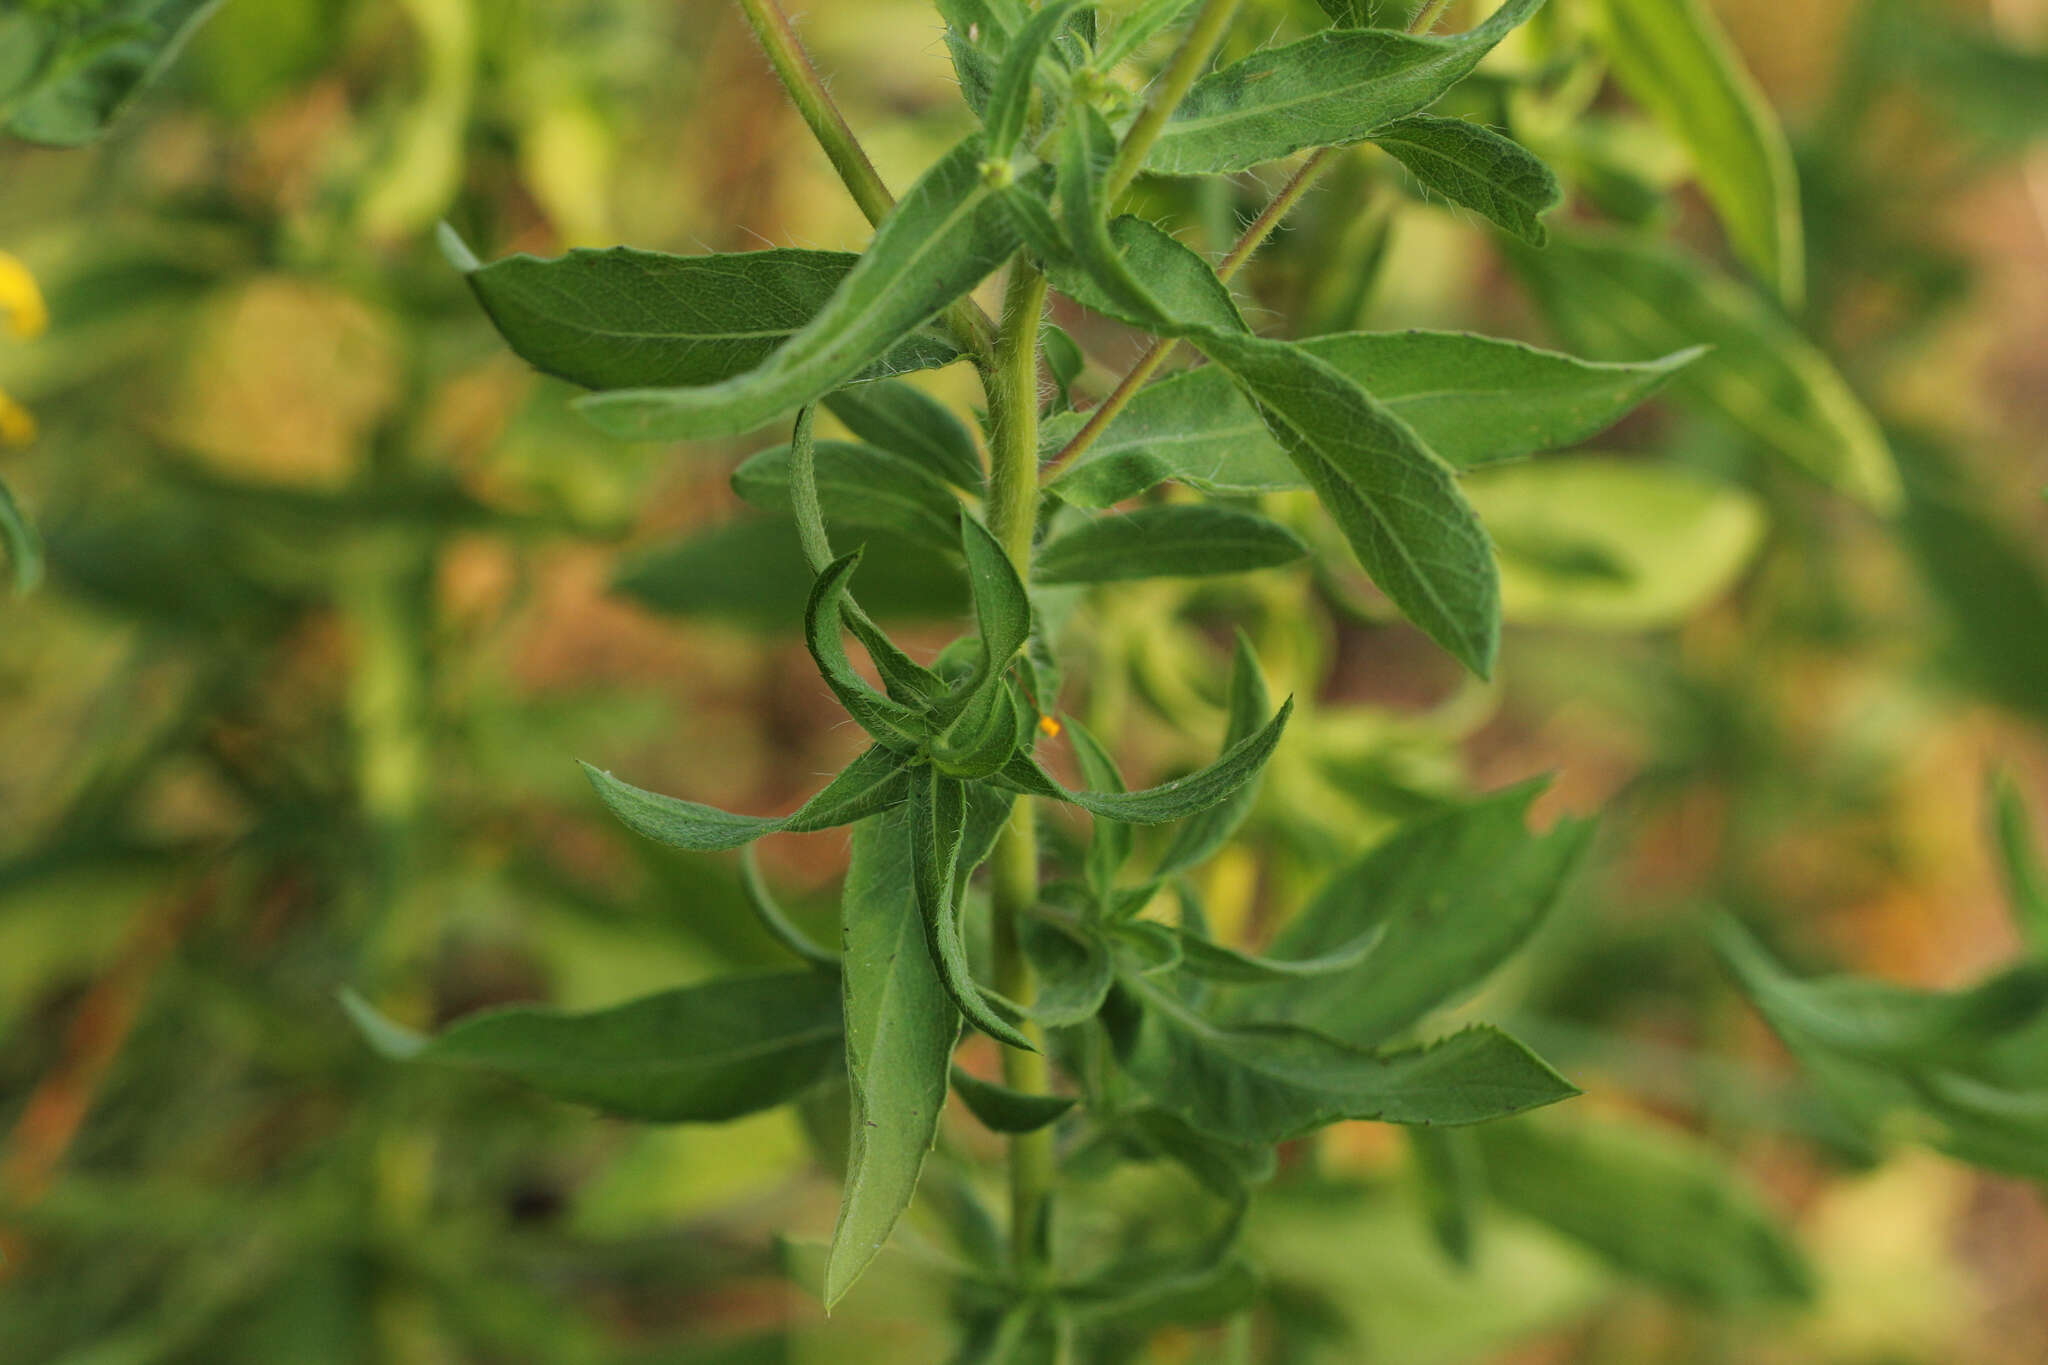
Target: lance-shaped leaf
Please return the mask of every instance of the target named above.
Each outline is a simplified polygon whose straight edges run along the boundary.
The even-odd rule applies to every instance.
[[[1473,211],[1534,246],[1543,246],[1547,235],[1538,215],[1555,206],[1562,194],[1555,176],[1540,159],[1512,139],[1466,120],[1414,114],[1377,130],[1370,139],[1397,159],[1425,190]]]
[[[17,594],[25,594],[33,590],[41,580],[43,572],[43,552],[40,538],[33,524],[22,511],[6,483],[0,480],[0,550],[4,552],[11,569],[13,589]]]
[[[1377,1052],[1355,1048],[1310,1030],[1286,1025],[1231,1025],[1214,1022],[1151,978],[1126,976],[1122,986],[1136,1002],[1140,1016],[1120,1046],[1120,1063],[1160,1106],[1205,1133],[1240,1143],[1276,1143],[1343,1119],[1446,1125],[1480,1122],[1556,1102],[1579,1092],[1508,1034],[1476,1026],[1424,1047]]]
[[[1703,0],[1601,0],[1592,7],[1594,30],[1618,82],[1688,148],[1700,185],[1724,224],[1735,252],[1788,306],[1797,308],[1803,295],[1805,263],[1799,188],[1792,150],[1774,111]]]
[[[394,1059],[486,1072],[512,1079],[557,1099],[585,1104],[615,1115],[655,1122],[711,1122],[727,1120],[786,1102],[837,1071],[842,1049],[839,981],[829,973],[803,971],[737,976],[661,993],[609,1009],[580,1013],[521,1006],[471,1015],[432,1037],[415,1034],[388,1020],[350,993],[342,1001],[373,1047]]]
[[[1542,1116],[1476,1129],[1469,1135],[1483,1154],[1486,1188],[1503,1205],[1543,1222],[1587,1246],[1625,1272],[1709,1304],[1808,1300],[1814,1291],[1814,1276],[1782,1224],[1718,1154],[1693,1140],[1637,1121],[1597,1120],[1575,1113],[1570,1120]]]
[[[1256,802],[1259,784],[1256,777],[1216,805],[1180,823],[1154,871],[1152,880],[1154,885],[1201,865],[1230,839]],[[1248,638],[1241,631],[1237,634],[1233,655],[1232,672],[1226,700],[1227,716],[1224,749],[1240,743],[1257,731],[1271,707],[1269,692]]]
[[[867,250],[814,318],[752,371],[709,385],[622,390],[585,397],[578,404],[595,425],[615,436],[647,439],[695,438],[742,433],[823,395],[854,377],[1003,263],[1020,241],[1007,200],[1035,192],[1024,185],[992,185],[980,170],[984,152],[979,136],[962,141],[913,186],[879,227]]]
[[[1576,444],[1606,429],[1703,353],[1697,347],[1639,363],[1595,363],[1513,342],[1460,332],[1338,333],[1297,343],[1303,350],[1343,372],[1416,431],[1428,448],[1461,470]],[[1276,443],[1256,409],[1222,370],[1204,366],[1147,386],[1110,422],[1096,442],[1048,484],[1051,491],[1076,506],[1109,507],[1169,479],[1221,494],[1252,494],[1306,486],[1305,479]],[[1082,423],[1077,415],[1048,422],[1047,442],[1063,444]]]
[[[1031,627],[1031,604],[1023,582],[1007,554],[986,527],[963,511],[959,516],[960,544],[965,558],[982,649],[973,686],[980,687],[992,679],[999,678],[1028,639]]]
[[[1229,332],[1248,332],[1234,297],[1207,260],[1149,221],[1125,214],[1103,225],[1096,181],[1084,179],[1070,151],[1062,170],[1063,212],[1072,253],[1049,262],[1050,277],[1059,289],[1089,309],[1141,329],[1182,336],[1191,326]],[[1100,148],[1092,164],[1102,170]]]
[[[1099,70],[1108,71],[1133,55],[1148,41],[1192,6],[1195,0],[1140,0],[1139,4],[1118,20],[1109,35],[1097,47],[1096,64]]]
[[[1093,928],[1067,916],[1055,920],[1041,913],[1019,917],[1017,928],[1021,948],[1038,975],[1039,993],[1031,1009],[1031,1016],[1049,1028],[1066,1027],[1093,1019],[1100,1010],[1114,980],[1113,966],[1103,936]]]
[[[1425,108],[1473,70],[1510,31],[1540,8],[1544,0],[1509,0],[1483,23],[1462,35],[1422,38],[1379,29],[1331,29],[1281,47],[1264,50],[1196,81],[1148,155],[1147,169],[1167,174],[1192,175],[1239,171],[1310,147],[1344,145],[1361,140],[1387,124]]]
[[[917,463],[960,489],[978,490],[983,482],[981,461],[972,433],[947,407],[922,391],[899,381],[885,381],[836,391],[824,398],[824,406],[864,442]]]
[[[861,258],[854,253],[785,248],[687,257],[625,248],[578,249],[551,260],[520,254],[483,265],[444,227],[443,248],[460,269],[502,337],[521,358],[542,371],[593,389],[608,390],[715,384],[752,371],[817,317]],[[935,331],[915,329],[890,343],[853,378],[867,379],[943,365],[959,357],[958,347]]]
[[[1185,928],[1176,931],[1179,944],[1181,970],[1190,976],[1226,984],[1243,985],[1286,984],[1346,971],[1365,958],[1377,944],[1374,935],[1321,957],[1302,959],[1279,959],[1241,952]]]
[[[1002,53],[1020,16],[1004,0],[938,0],[939,13],[946,23],[945,40],[965,101],[977,115],[984,114],[989,104]]]
[[[1261,729],[1230,747],[1214,762],[1183,777],[1135,792],[1073,791],[1056,782],[1029,753],[1021,752],[999,773],[999,780],[1020,793],[1067,801],[1102,817],[1134,824],[1158,824],[1186,818],[1219,804],[1254,778],[1269,759],[1292,711],[1291,696]]]
[[[638,834],[669,846],[692,851],[715,851],[735,848],[769,834],[784,832],[813,832],[850,823],[904,802],[910,787],[903,756],[878,745],[866,751],[794,813],[778,817],[747,816],[648,791],[623,782],[587,763],[580,766],[609,811]]]
[[[1495,1124],[1473,1129],[1441,1129],[1416,1126],[1406,1129],[1432,1232],[1448,1257],[1460,1267],[1469,1269],[1474,1261],[1480,1206],[1485,1194],[1485,1171],[1477,1135]]]
[[[742,892],[764,930],[778,943],[800,959],[819,968],[837,971],[839,955],[816,943],[791,918],[773,894],[761,872],[754,848],[749,846],[742,849],[740,863]]]
[[[1827,483],[1883,511],[1900,502],[1900,479],[1890,448],[1874,419],[1825,356],[1768,304],[1749,290],[1670,249],[1612,235],[1560,234],[1542,253],[1516,249],[1512,258],[1553,322],[1578,350],[1610,358],[1642,355],[1705,342],[1713,350],[1678,376],[1674,389],[1719,411],[1772,451]]]
[[[1240,1006],[1240,1017],[1278,1017],[1367,1047],[1394,1036],[1430,1011],[1460,1002],[1526,941],[1556,902],[1589,842],[1591,825],[1566,820],[1541,837],[1527,832],[1527,811],[1544,784],[1533,782],[1413,823],[1337,876],[1274,938],[1267,955],[1284,960],[1312,960],[1370,947],[1355,967],[1339,975],[1254,993]]]
[[[1087,584],[1159,577],[1195,577],[1248,572],[1294,562],[1306,553],[1306,545],[1288,528],[1249,511],[1207,504],[1166,504],[1102,516],[1061,532],[1040,548],[1033,575],[1046,584]]]
[[[1955,992],[1920,991],[1852,977],[1803,981],[1790,976],[1733,920],[1716,924],[1717,946],[1759,1010],[1840,1110],[1867,1132],[1913,1132],[1960,1159],[2038,1180],[2048,1179],[2048,964],[2035,963],[2000,974],[1972,989]]]
[[[1498,572],[1483,526],[1456,486],[1453,472],[1408,426],[1338,369],[1287,342],[1206,332],[1195,340],[1215,360],[1226,367],[1255,400],[1268,424],[1344,534],[1367,573],[1409,619],[1481,677],[1490,676],[1501,626]]]
[[[922,546],[947,554],[957,549],[958,500],[946,484],[919,465],[869,445],[822,440],[814,446],[815,475],[823,520],[841,525],[891,530]],[[735,469],[731,480],[734,491],[749,504],[766,511],[792,512],[791,447],[784,445],[758,452]]]
[[[1077,1097],[1022,1092],[1003,1085],[983,1080],[955,1067],[952,1072],[953,1086],[970,1112],[991,1131],[1007,1134],[1029,1133],[1051,1125],[1074,1107]]]
[[[1098,906],[1111,901],[1116,879],[1134,847],[1131,827],[1122,821],[1095,819],[1084,861],[1084,876]],[[1127,792],[1127,786],[1111,755],[1083,724],[1069,716],[1067,727],[1084,782],[1093,790],[1114,794]]]
[[[1078,6],[1081,0],[1052,0],[1026,21],[1009,44],[993,80],[983,117],[988,155],[1005,160],[1013,154],[1025,130],[1039,62],[1046,56],[1055,36]]]
[[[959,920],[956,877],[967,814],[963,783],[936,773],[928,764],[912,769],[909,810],[915,906],[923,928],[930,959],[949,998],[970,1022],[1004,1043],[1029,1051],[1037,1050],[1020,1031],[998,1015],[972,977]]]
[[[2034,827],[2033,818],[2016,782],[2007,774],[1999,775],[1990,791],[1995,836],[2009,901],[2021,930],[2037,955],[2048,954],[2048,869]]]
[[[852,1105],[850,1153],[839,1216],[825,1270],[823,1297],[828,1308],[838,1301],[878,1253],[912,1198],[925,1157],[934,1143],[947,1091],[950,1059],[959,1030],[959,1017],[937,975],[911,908],[917,897],[908,813],[895,811],[856,825],[842,902],[843,953],[841,957],[847,1066]]]
[[[805,612],[806,642],[824,680],[850,716],[883,746],[900,752],[916,748],[929,729],[922,713],[911,706],[881,694],[854,671],[847,656],[841,630],[846,624],[847,586],[862,554],[857,550],[829,564],[818,576]]]

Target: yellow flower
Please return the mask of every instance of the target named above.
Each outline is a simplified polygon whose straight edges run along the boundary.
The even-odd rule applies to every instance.
[[[0,250],[0,323],[15,337],[29,339],[40,335],[47,328],[48,316],[46,304],[27,268],[16,258]],[[0,390],[0,448],[25,445],[35,438],[36,425],[30,413]]]

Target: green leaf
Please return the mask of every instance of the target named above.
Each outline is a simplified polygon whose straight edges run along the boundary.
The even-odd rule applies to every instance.
[[[849,599],[847,585],[862,556],[857,550],[831,563],[817,578],[805,612],[806,642],[823,679],[850,716],[883,746],[900,752],[917,748],[930,729],[921,711],[880,693],[851,668],[842,636]]]
[[[1151,150],[1146,168],[1164,174],[1193,175],[1239,171],[1308,148],[1356,143],[1392,121],[1423,110],[1473,69],[1510,31],[1540,9],[1544,0],[1510,0],[1468,33],[1446,37],[1416,37],[1378,29],[1331,29],[1281,47],[1264,50],[1196,81]]]
[[[983,482],[982,462],[972,433],[944,405],[922,391],[899,381],[885,381],[837,391],[824,398],[824,406],[860,439],[890,453],[915,462],[956,487],[978,492]]]
[[[1178,1163],[1216,1196],[1236,1203],[1244,1200],[1248,1187],[1269,1181],[1277,1171],[1277,1155],[1271,1144],[1230,1142],[1195,1130],[1177,1115],[1159,1108],[1146,1108],[1124,1116],[1120,1129],[1152,1154]]]
[[[1047,370],[1054,382],[1056,395],[1053,407],[1056,411],[1070,410],[1072,406],[1071,387],[1084,371],[1087,363],[1085,353],[1066,331],[1055,324],[1048,322],[1041,325],[1041,344]]]
[[[972,136],[955,147],[910,188],[879,227],[867,251],[811,321],[752,370],[721,382],[691,386],[629,389],[587,396],[577,403],[594,424],[611,435],[639,439],[697,438],[742,433],[826,394],[858,375],[1005,261],[1020,243],[1008,201],[1034,192],[1023,184],[995,187],[982,176],[982,141]]]
[[[982,648],[982,655],[973,686],[978,687],[1000,677],[1029,637],[1031,626],[1031,603],[1020,576],[1003,549],[986,527],[963,511],[959,515],[959,538],[966,562]]]
[[[949,998],[971,1023],[1000,1041],[1029,1052],[1036,1050],[1022,1033],[996,1013],[971,975],[957,910],[956,877],[966,817],[966,801],[962,782],[937,774],[929,765],[920,765],[911,771],[910,825],[916,909],[923,928],[930,959]]]
[[[1851,977],[1802,981],[1789,976],[1739,925],[1727,919],[1716,924],[1717,947],[1765,1019],[1816,1078],[1839,1110],[1868,1134],[1913,1134],[1963,1160],[2037,1180],[2048,1180],[2048,964],[2035,963],[2000,974],[1974,988],[1956,992],[1919,991]]]
[[[1578,1092],[1508,1034],[1476,1026],[1425,1047],[1376,1052],[1355,1048],[1307,1029],[1277,1024],[1226,1025],[1204,1017],[1166,988],[1145,977],[1124,977],[1122,986],[1140,1004],[1140,1021],[1119,1052],[1123,1066],[1160,1106],[1205,1133],[1240,1143],[1276,1143],[1343,1119],[1451,1125],[1486,1121],[1568,1098]]]
[[[1048,263],[1050,279],[1064,293],[1091,310],[1139,328],[1179,335],[1194,327],[1237,333],[1248,332],[1234,297],[1207,260],[1150,221],[1125,214],[1107,223],[1106,238],[1096,238],[1091,252]],[[1099,221],[1101,207],[1084,200],[1081,220],[1074,222],[1075,201],[1069,198],[1070,231],[1079,234],[1090,220]],[[1095,188],[1090,182],[1084,190],[1091,197]]]
[[[1368,574],[1410,620],[1482,678],[1490,675],[1498,643],[1500,623],[1499,581],[1491,546],[1477,516],[1458,490],[1450,467],[1432,453],[1410,427],[1339,370],[1290,343],[1207,332],[1196,343],[1227,368],[1257,403],[1268,424],[1344,534]]]
[[[2030,811],[2017,783],[2007,774],[2000,775],[1992,785],[1991,793],[1996,841],[2008,896],[2017,922],[2036,953],[2048,953],[2048,865],[2044,860]]]
[[[1716,409],[1780,457],[1879,510],[1892,510],[1900,501],[1900,479],[1885,438],[1870,414],[1827,359],[1762,298],[1671,249],[1606,234],[1560,234],[1543,253],[1515,250],[1512,257],[1551,320],[1577,349],[1608,358],[1641,355],[1706,342],[1713,351],[1678,375],[1675,387],[1685,395]]]
[[[1019,752],[998,776],[1002,783],[1021,793],[1072,802],[1095,815],[1134,824],[1159,824],[1185,818],[1217,805],[1254,778],[1272,754],[1293,708],[1291,696],[1264,727],[1228,749],[1213,763],[1186,776],[1136,792],[1072,791],[1057,783],[1028,752]]]
[[[801,621],[815,580],[804,560],[800,538],[792,521],[779,518],[747,517],[695,531],[674,542],[623,555],[611,588],[650,610],[770,633],[792,632]],[[877,532],[866,535],[860,576],[862,603],[884,621],[951,622],[967,608],[967,595],[961,566],[890,534]]]
[[[1099,1013],[1113,981],[1113,965],[1101,935],[1070,921],[1055,921],[1040,913],[1019,917],[1017,928],[1022,950],[1039,977],[1039,993],[1029,1013],[1047,1028],[1067,1027],[1091,1020]]]
[[[1321,957],[1300,960],[1271,958],[1244,953],[1213,941],[1185,928],[1176,931],[1180,947],[1180,967],[1191,977],[1237,985],[1285,984],[1345,971],[1359,963],[1376,946],[1376,936]]]
[[[1799,190],[1791,148],[1774,112],[1706,4],[1699,0],[1601,0],[1594,7],[1596,33],[1617,81],[1688,148],[1701,187],[1723,222],[1736,254],[1790,307],[1797,308],[1803,296],[1805,266]]]
[[[1485,1169],[1477,1137],[1487,1129],[1440,1129],[1415,1126],[1406,1130],[1423,1188],[1425,1206],[1437,1241],[1454,1263],[1467,1270],[1474,1264],[1479,1206],[1485,1194]]]
[[[1256,803],[1259,783],[1256,777],[1218,804],[1179,823],[1151,878],[1155,885],[1204,863],[1231,838]],[[1226,700],[1227,720],[1223,746],[1226,750],[1246,740],[1260,727],[1271,706],[1269,691],[1248,638],[1241,631],[1237,634],[1233,655],[1232,673]]]
[[[1140,0],[1139,4],[1119,20],[1111,33],[1098,47],[1096,63],[1097,69],[1107,72],[1133,55],[1160,30],[1171,24],[1193,5],[1194,0]]]
[[[868,445],[831,441],[814,442],[816,479],[823,515],[828,522],[894,531],[919,545],[947,554],[957,548],[959,501],[947,485],[921,466]],[[743,462],[731,475],[734,492],[751,505],[770,512],[791,512],[791,446],[785,445],[763,450]]]
[[[1326,335],[1297,344],[1346,375],[1412,428],[1431,450],[1461,470],[1576,444],[1611,425],[1702,353],[1697,347],[1641,363],[1599,364],[1513,342],[1460,333],[1412,331]],[[1163,481],[1176,480],[1215,494],[1251,494],[1306,486],[1304,478],[1276,444],[1251,402],[1215,367],[1187,371],[1143,388],[1085,453],[1050,482],[1049,489],[1071,504],[1110,507]],[[1064,444],[1082,423],[1078,415],[1046,424],[1048,444]]]
[[[986,108],[982,111],[989,157],[1006,161],[1015,151],[1026,127],[1039,62],[1046,54],[1053,39],[1079,4],[1079,0],[1054,0],[1032,14],[1010,42],[991,85]]]
[[[1054,1123],[1074,1107],[1077,1097],[1027,1093],[977,1078],[955,1066],[952,1071],[952,1084],[966,1106],[986,1128],[1001,1134],[1020,1134],[1040,1130]]]
[[[11,567],[14,593],[24,595],[32,591],[42,580],[44,566],[42,543],[34,525],[22,511],[4,480],[0,480],[0,549],[4,549]]]
[[[878,745],[866,751],[794,813],[779,817],[746,816],[644,790],[623,782],[588,764],[580,765],[602,801],[613,814],[636,833],[669,846],[692,851],[715,851],[735,848],[771,833],[812,832],[850,823],[904,802],[910,790],[902,756]]]
[[[1721,1155],[1695,1141],[1639,1121],[1597,1120],[1576,1113],[1569,1121],[1547,1116],[1479,1128],[1470,1135],[1483,1151],[1488,1189],[1498,1201],[1581,1242],[1627,1273],[1709,1304],[1810,1300],[1815,1277],[1784,1228]]]
[[[1093,821],[1090,841],[1085,857],[1084,870],[1088,885],[1098,905],[1111,900],[1117,875],[1128,860],[1133,846],[1132,828],[1124,822],[1099,818]],[[1092,789],[1109,793],[1125,793],[1127,785],[1108,750],[1077,720],[1068,716],[1067,727],[1084,782]]]
[[[1531,782],[1412,823],[1338,875],[1274,938],[1267,955],[1284,960],[1314,960],[1369,948],[1357,966],[1340,974],[1254,993],[1236,1010],[1239,1018],[1259,1013],[1314,1028],[1357,1045],[1370,1046],[1392,1037],[1431,1011],[1458,1003],[1524,944],[1556,902],[1591,838],[1589,822],[1562,821],[1546,835],[1531,835],[1526,828],[1527,811],[1544,784]]]
[[[66,17],[63,6],[40,6],[53,13],[43,18],[45,55],[26,91],[0,90],[0,115],[6,115],[6,131],[27,141],[61,147],[79,146],[97,139],[135,96],[173,63],[184,44],[218,7],[222,0],[115,0]],[[28,35],[17,27],[7,32],[8,42],[24,42]]]
[[[1088,584],[1158,577],[1190,577],[1240,573],[1291,563],[1306,554],[1306,545],[1289,529],[1251,512],[1213,505],[1168,504],[1111,514],[1085,522],[1053,537],[1039,550],[1034,573],[1037,581],[1049,584]]]
[[[350,994],[343,1001],[373,1047],[397,1060],[487,1072],[519,1082],[553,1098],[588,1105],[611,1114],[653,1122],[718,1122],[787,1102],[837,1070],[842,1052],[839,981],[828,973],[801,971],[728,977],[584,1014],[522,1006],[471,1014],[432,1038],[408,1033]]]
[[[1563,193],[1554,175],[1540,159],[1511,139],[1470,121],[1414,114],[1377,130],[1370,139],[1398,160],[1425,189],[1474,212],[1534,246],[1544,245],[1547,234],[1538,216],[1558,203]]]
[[[1729,591],[1761,546],[1766,527],[1764,507],[1753,494],[1686,469],[1631,460],[1569,457],[1476,472],[1463,482],[1499,553],[1504,617],[1511,622],[1628,630],[1675,626]]]
[[[861,259],[853,253],[786,248],[685,257],[625,248],[577,249],[552,260],[519,254],[481,266],[446,228],[442,240],[502,337],[521,358],[542,371],[593,389],[610,390],[717,384],[753,371],[819,315]],[[892,342],[853,377],[869,379],[947,364],[960,356],[957,346],[934,331],[914,330]]]
[[[740,861],[742,891],[766,932],[795,956],[815,966],[837,971],[840,956],[815,943],[787,914],[772,893],[761,873],[754,849],[749,845],[742,849]]]
[[[923,947],[917,917],[907,912],[916,895],[910,821],[903,812],[892,812],[856,825],[841,914],[845,948],[841,960],[847,1064],[852,1101],[851,1148],[841,1207],[824,1276],[823,1299],[828,1309],[837,1302],[881,1249],[912,1198],[924,1160],[935,1142],[960,1020]]]

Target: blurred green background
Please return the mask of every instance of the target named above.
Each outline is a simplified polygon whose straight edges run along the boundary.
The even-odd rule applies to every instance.
[[[37,280],[51,319],[40,337],[0,340],[0,387],[41,426],[0,468],[48,540],[48,582],[0,608],[0,1361],[50,1363],[917,1361],[944,1357],[914,1282],[863,1291],[832,1324],[780,1275],[775,1237],[827,1232],[837,1195],[792,1110],[721,1128],[637,1129],[477,1081],[413,1075],[371,1057],[334,1002],[352,984],[419,1024],[518,999],[590,1007],[777,954],[745,910],[732,862],[638,844],[602,815],[571,759],[741,810],[786,809],[857,749],[790,628],[804,584],[777,528],[744,518],[725,476],[750,446],[630,447],[600,439],[500,344],[431,239],[445,218],[484,256],[618,242],[677,251],[861,246],[866,227],[723,0],[231,0],[107,140],[83,151],[0,143],[0,246]],[[1631,588],[1526,582],[1496,689],[1478,687],[1343,584],[1277,575],[1218,596],[1147,586],[1099,625],[1090,705],[1117,696],[1133,753],[1171,752],[1174,679],[1200,623],[1251,607],[1300,627],[1295,652],[1267,663],[1325,706],[1276,761],[1271,804],[1328,781],[1348,802],[1323,830],[1270,818],[1210,875],[1218,903],[1284,904],[1305,867],[1457,792],[1556,772],[1541,813],[1605,811],[1596,864],[1493,1006],[1591,1092],[1581,1105],[1693,1129],[1741,1162],[1810,1254],[1820,1290],[1806,1308],[1738,1308],[1620,1274],[1582,1248],[1503,1214],[1470,1273],[1437,1252],[1389,1131],[1349,1124],[1281,1176],[1252,1233],[1269,1278],[1256,1359],[1425,1362],[2037,1362],[2048,1358],[2048,1215],[2038,1189],[1902,1145],[1875,1159],[1840,1140],[1704,945],[1706,913],[1733,909],[1803,960],[1935,987],[1972,981],[2019,951],[1997,872],[1987,792],[1998,777],[2048,812],[2048,61],[2048,5],[1718,1],[1714,6],[1794,137],[1806,210],[1812,298],[1800,322],[1884,423],[1913,494],[1897,521],[1873,519],[1783,472],[1709,405],[1677,392],[1601,440],[1601,450],[1655,451],[1714,480],[1728,502]],[[1348,164],[1244,277],[1264,320],[1300,331],[1430,325],[1560,341],[1479,224],[1421,204],[1366,222]],[[900,187],[968,126],[929,5],[915,0],[814,4],[802,31],[887,180]],[[1720,252],[1680,154],[1616,97],[1555,148],[1586,203]],[[771,876],[811,911],[831,899],[846,845],[830,837],[765,845]],[[1250,178],[1239,197],[1157,207],[1210,246],[1262,199]],[[1132,1359],[1222,1360],[1221,1336],[1173,1330]],[[1136,357],[1133,341],[1063,308],[1059,317],[1113,365]],[[928,384],[965,405],[972,379],[956,366]],[[947,1143],[986,1156],[988,1135],[961,1123]],[[906,591],[906,612],[944,617],[952,603]],[[1262,0],[1276,29],[1315,11]]]

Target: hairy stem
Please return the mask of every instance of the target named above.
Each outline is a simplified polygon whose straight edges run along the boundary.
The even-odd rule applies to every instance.
[[[896,205],[893,197],[836,104],[801,43],[793,24],[773,0],[739,0],[739,5],[781,83],[867,220],[877,227]],[[961,298],[943,313],[956,342],[985,370],[993,363],[991,349],[992,323],[971,298]]]
[[[1020,256],[1012,265],[993,365],[985,383],[991,416],[991,463],[987,512],[990,529],[1027,583],[1038,507],[1038,338],[1046,291],[1044,275]],[[993,939],[997,991],[1027,1009],[1036,997],[1035,976],[1018,943],[1017,920],[1037,903],[1039,886],[1035,812],[1030,798],[1019,798],[991,856]],[[1036,1273],[1045,1204],[1053,1182],[1051,1133],[1042,1130],[1010,1138],[1011,1229],[1013,1258],[1021,1275]],[[1046,1093],[1050,1071],[1044,1053],[1004,1049],[1004,1078],[1009,1087],[1029,1094]],[[1042,1049],[1043,1033],[1035,1023],[1025,1019],[1021,1029]]]
[[[1206,0],[1165,71],[1156,79],[1147,103],[1125,134],[1106,185],[1104,201],[1113,200],[1137,177],[1147,154],[1173,112],[1177,108],[1214,53],[1238,7],[1238,0]]]
[[[1217,276],[1226,283],[1232,279],[1327,168],[1335,149],[1326,147],[1312,153],[1242,234],[1217,267]],[[1047,473],[1065,465],[1091,445],[1180,344],[1176,339],[1163,338],[1153,341],[1109,396],[1090,413],[1088,421],[1046,465]],[[1452,0],[1427,0],[1411,19],[1406,32],[1419,35],[1431,31]]]

